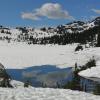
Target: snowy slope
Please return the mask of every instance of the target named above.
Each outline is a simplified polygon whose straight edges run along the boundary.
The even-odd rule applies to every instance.
[[[35,28],[23,27],[11,28],[7,28],[2,26],[1,28],[0,26],[0,39],[1,37],[4,41],[6,39],[7,41],[6,36],[8,39],[9,37],[11,41],[16,41],[17,42],[20,38],[20,42],[22,39],[23,41],[25,37],[31,38],[30,37],[32,36],[34,38],[39,38],[50,37],[56,34],[57,34],[54,30],[54,28],[52,32],[50,29],[45,31],[42,30],[38,28],[33,29]]]
[[[29,42],[33,42],[34,44],[36,43],[38,44],[42,42],[48,38],[48,41],[51,37],[55,36],[53,37],[57,36],[61,36],[62,32],[64,34],[72,33],[76,34],[74,33],[81,33],[85,31],[86,30],[88,30],[94,28],[95,26],[99,26],[100,21],[100,17],[98,17],[92,21],[89,22],[75,21],[71,23],[64,25],[59,25],[55,27],[50,27],[46,28],[48,27],[39,28],[23,27],[9,28],[11,27],[7,28],[9,27],[0,26],[0,40],[4,41],[8,41],[8,43],[13,42],[25,42],[29,44],[31,43]],[[47,40],[46,42],[48,42]]]
[[[28,88],[23,88],[19,87],[21,88],[8,89],[10,88],[0,88],[0,100],[100,100],[100,96],[96,96],[91,94],[89,94],[82,92],[67,90],[59,89],[43,88],[30,88],[32,87]]]
[[[100,78],[100,48],[99,47],[97,48],[93,48],[88,50],[87,53],[88,54],[90,54],[94,56],[96,60],[96,67],[92,67],[92,68],[79,72],[81,73],[78,74],[84,77],[93,78]]]
[[[58,26],[67,32],[70,33],[79,33],[84,32],[84,31],[92,28],[96,26],[98,24],[95,24],[95,21],[97,20],[92,20],[94,21],[87,22],[79,21],[75,21],[71,23],[64,25]]]
[[[10,84],[15,88],[19,88],[24,86],[24,83],[19,81],[13,80],[11,80]]]

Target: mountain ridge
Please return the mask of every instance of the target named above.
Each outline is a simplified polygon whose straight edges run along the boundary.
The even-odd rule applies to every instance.
[[[98,32],[100,25],[100,17],[95,18],[94,20],[86,22],[80,21],[74,21],[70,23],[63,25],[57,25],[59,26],[52,28],[54,27],[45,27],[39,28],[23,27],[19,27],[13,28],[5,27],[1,25],[0,28],[0,40],[8,41],[9,44],[11,41],[20,42],[25,42],[29,44],[60,44],[64,45],[62,44],[74,43],[78,42],[81,43],[81,41],[78,41],[79,37],[82,37],[79,34],[80,32],[82,36],[82,34],[90,34],[88,37],[89,37],[89,39],[84,38],[86,39],[84,40],[83,38],[83,41],[87,42],[86,41],[90,42],[90,41],[90,37],[94,38],[94,37],[90,36],[94,34],[95,34],[95,38],[96,36],[98,33]],[[93,32],[95,29],[95,33],[93,33]],[[92,32],[91,34],[90,31]]]

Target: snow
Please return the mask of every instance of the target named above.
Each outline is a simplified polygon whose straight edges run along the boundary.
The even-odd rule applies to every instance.
[[[10,80],[12,81],[10,82],[13,87],[16,88],[20,88],[24,86],[24,83],[19,81],[14,80]]]
[[[52,36],[58,33],[55,32],[51,32],[53,33],[50,32],[48,32],[46,31],[47,32],[42,31],[39,29],[33,29],[35,30],[31,33],[33,33],[33,37],[35,38],[39,38]],[[29,33],[30,33],[30,32],[29,31]]]
[[[25,37],[25,32],[24,34],[20,28],[24,29],[23,28],[23,27],[11,28],[12,27],[6,28],[8,27],[3,27],[1,28],[0,29],[0,38],[4,39],[5,41],[6,39],[5,40],[6,37],[10,39],[10,43],[12,41],[23,41]],[[46,37],[51,37],[56,35],[60,35],[56,32],[58,31],[57,27],[54,27],[50,29],[50,28],[43,27],[47,30],[44,31],[40,28],[34,28],[24,27],[25,31],[26,29],[27,31],[27,36],[29,37],[33,36],[32,37],[36,39],[40,39]],[[78,33],[76,32],[80,33],[91,28],[95,27],[96,25],[95,26],[94,21],[90,22],[84,23],[82,25],[78,22],[74,22],[70,24],[65,25],[61,25],[63,26],[62,29],[67,32],[70,33]],[[10,34],[7,33],[10,32]],[[3,33],[1,32],[4,31]]]
[[[32,88],[34,87],[27,88],[19,87],[21,88],[16,88],[12,89],[8,88],[0,88],[0,100],[81,100],[79,99],[84,100],[100,100],[100,96],[97,96],[90,94],[82,92],[69,90],[65,89],[67,90],[62,89],[58,89],[46,88]]]
[[[98,67],[94,67],[83,71],[79,73],[81,76],[88,77],[93,78],[91,77],[100,78],[100,66]]]
[[[17,43],[18,40],[23,41],[24,37],[25,37],[25,33],[21,32],[23,31],[21,30],[17,28],[18,29],[14,28],[10,28],[2,27],[4,28],[0,28],[0,38],[5,39],[3,40],[7,40],[5,38],[7,37],[11,39],[10,43],[11,42],[14,41],[12,42],[16,41]],[[51,31],[47,30],[48,31],[42,31],[42,30],[38,28],[32,29],[34,28],[29,29],[31,28],[26,27],[27,32],[28,30],[27,35],[30,37],[31,36],[36,39],[36,38],[40,38],[49,37],[53,36],[57,34],[55,31]],[[2,29],[4,31],[2,34]],[[10,34],[7,33],[10,32]],[[20,36],[20,40],[19,38]]]
[[[78,52],[74,52],[75,49],[77,45],[76,44],[70,45],[61,46],[55,45],[27,45],[25,44],[21,45],[21,43],[17,44],[16,42],[15,44],[13,43],[9,44],[5,43],[0,43],[0,62],[7,68],[15,68],[19,69],[28,67],[33,66],[50,65],[54,65],[61,68],[72,67],[74,67],[75,63],[77,62],[78,65],[84,65],[84,63],[86,63],[89,59],[90,57],[91,59],[91,55],[88,55],[86,54],[82,51]]]
[[[74,91],[67,89],[61,89],[55,88],[57,89],[49,88],[37,88],[29,86],[30,87],[26,88],[22,87],[25,85],[21,82],[17,81],[13,80],[12,82],[11,80],[11,84],[15,87],[13,88],[0,88],[0,100],[81,100],[79,99],[84,100],[100,100],[100,96],[98,96],[91,94],[83,92],[78,91]]]
[[[87,53],[88,53],[94,56],[96,60],[96,66],[88,69],[80,72],[79,75],[84,77],[91,78],[100,78],[100,47],[96,48],[93,48],[87,51]]]
[[[17,39],[18,35],[22,34],[20,33],[22,32],[17,29],[11,28],[10,32],[12,33],[11,38],[13,39]]]
[[[72,33],[76,33],[74,32],[78,33],[76,32],[80,33],[91,28],[95,27],[94,21],[92,22],[86,22],[80,25],[80,23],[78,22],[74,22],[70,24],[64,25],[63,25],[67,31],[67,32]],[[74,29],[76,30],[73,30]]]
[[[93,28],[95,26],[94,22],[90,22],[92,23],[87,23],[88,28]]]
[[[67,32],[72,33],[74,32],[70,29],[68,29]]]
[[[74,51],[77,45],[78,44],[67,45],[63,46],[53,45],[27,45],[23,43],[16,43],[18,42],[13,43],[13,42],[9,44],[5,42],[0,42],[0,61],[7,69],[11,68],[12,69],[20,69],[32,66],[50,65],[54,65],[60,68],[73,67],[74,67],[75,63],[77,62],[78,65],[83,65],[93,57],[93,55],[96,60],[96,67],[94,67],[85,71],[80,72],[79,74],[84,77],[96,77],[100,78],[100,66],[100,48],[88,48],[81,51],[76,52]],[[43,88],[33,88],[35,87],[24,88],[24,83],[13,80],[11,83],[11,84],[15,87],[11,89],[9,88],[0,88],[0,100],[74,100],[72,99],[77,100],[100,100],[100,96],[97,96],[90,94],[82,92],[69,90],[67,89],[61,89]],[[46,77],[48,78],[48,74]]]
[[[87,69],[84,73],[84,71],[79,73],[81,76],[86,77],[99,77],[100,75],[100,66],[99,68],[100,62],[100,48],[91,48],[85,49],[82,51],[74,52],[75,48],[76,48],[77,44],[67,45],[63,46],[53,45],[27,45],[23,43],[23,45],[20,43],[13,43],[13,42],[9,44],[5,42],[0,42],[0,62],[8,69],[10,68],[14,69],[15,68],[20,69],[25,68],[31,66],[51,65],[54,65],[60,68],[73,67],[74,67],[75,63],[77,62],[78,65],[84,65],[93,55],[96,60],[97,63],[96,64],[97,66],[90,69]],[[77,100],[100,100],[100,96],[95,96],[95,95],[82,92],[78,91],[74,91],[66,89],[62,89],[44,88],[33,88],[35,87],[24,88],[24,83],[13,80],[11,83],[14,87],[15,88],[0,88],[0,100],[74,100],[72,99]],[[47,77],[48,79],[48,76]]]

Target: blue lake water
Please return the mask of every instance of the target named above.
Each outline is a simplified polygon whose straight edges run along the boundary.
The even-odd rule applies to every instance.
[[[48,87],[56,87],[58,83],[59,84],[62,85],[71,80],[73,75],[72,72],[73,74],[72,69],[72,67],[69,67],[61,69],[53,65],[43,65],[41,66],[36,66],[28,67],[24,69],[7,69],[8,74],[10,75],[12,79],[24,82],[28,80],[29,81],[31,82],[32,86],[39,87],[44,86],[42,85],[46,85]]]

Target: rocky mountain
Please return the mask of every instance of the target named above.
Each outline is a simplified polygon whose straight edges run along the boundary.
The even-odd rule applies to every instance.
[[[24,27],[20,27],[12,28],[8,27],[0,26],[0,40],[5,41],[9,42],[7,43],[14,42],[24,42],[30,44],[62,44],[60,45],[71,43],[78,43],[76,42],[81,43],[90,42],[95,40],[96,41],[98,33],[100,32],[100,17],[95,18],[94,20],[86,22],[79,21],[75,21],[67,24],[65,25],[60,25],[56,27],[50,27],[46,28],[48,27],[38,28]]]

